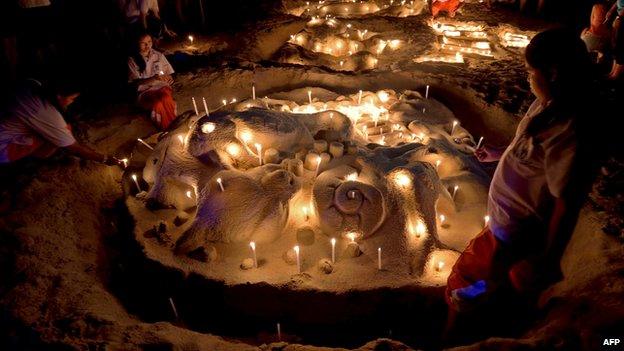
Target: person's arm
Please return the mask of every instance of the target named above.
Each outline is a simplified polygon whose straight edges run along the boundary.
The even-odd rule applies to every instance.
[[[607,24],[611,22],[614,15],[617,11],[617,2],[616,0],[608,11],[605,16],[604,24]]]
[[[75,142],[75,143],[68,146],[65,148],[73,154],[83,159],[89,160],[101,163],[108,165],[120,165],[121,161],[114,157],[100,153],[92,149],[85,145],[80,144],[79,142]]]

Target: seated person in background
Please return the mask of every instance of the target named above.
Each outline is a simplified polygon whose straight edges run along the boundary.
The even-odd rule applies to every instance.
[[[110,165],[119,165],[120,161],[113,157],[98,152],[77,142],[61,113],[79,96],[79,89],[70,83],[60,83],[47,90],[41,83],[35,80],[26,80],[18,89],[15,96],[5,109],[0,113],[0,163],[9,163],[28,156],[43,158],[49,157],[59,148],[64,148],[78,157]]]
[[[613,40],[613,49],[614,61],[613,66],[608,78],[614,80],[621,78],[624,74],[624,26],[622,26],[622,17],[624,17],[624,0],[616,0],[606,15],[605,24],[612,23],[613,33],[614,33]]]
[[[165,56],[152,48],[152,37],[148,34],[143,34],[139,36],[137,47],[134,54],[128,59],[129,77],[129,82],[137,86],[138,98],[138,102],[141,107],[151,112],[151,118],[158,128],[162,130],[167,129],[172,121],[177,118],[176,104],[173,98],[171,84],[174,82],[171,74],[175,73]]]
[[[431,13],[434,18],[438,16],[442,12],[447,12],[449,17],[454,17],[456,12],[461,6],[461,0],[432,0],[431,5]]]
[[[608,51],[611,43],[611,32],[609,27],[605,23],[607,10],[604,4],[595,4],[592,9],[590,21],[590,27],[583,30],[581,34],[581,38],[585,43],[588,50],[591,53],[597,52],[599,56],[599,59]]]
[[[131,27],[130,36],[135,35],[140,32],[147,32],[156,39],[160,39],[165,35],[172,37],[176,36],[175,32],[170,31],[164,23],[161,18],[158,2],[157,0],[118,0],[120,8],[126,20],[127,25]]]

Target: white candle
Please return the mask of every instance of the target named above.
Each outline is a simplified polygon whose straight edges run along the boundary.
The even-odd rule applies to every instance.
[[[479,140],[475,149],[479,149],[484,139],[484,138],[482,135]]]
[[[317,161],[316,174],[314,175],[318,176],[320,168],[320,163],[321,165],[322,158],[319,156],[317,159]]]
[[[252,84],[252,100],[255,100],[256,98],[255,84]]]
[[[442,161],[438,159],[438,160],[435,161],[435,165],[437,171]]]
[[[361,104],[362,94],[363,93],[362,90],[359,90],[358,97],[358,105],[360,105]]]
[[[224,99],[222,101],[223,106],[226,106],[227,105],[227,101],[228,100]]]
[[[426,108],[423,108],[422,113],[425,114],[426,112]]]
[[[192,96],[192,101],[194,109],[196,115],[198,115],[198,110],[195,98],[193,97]]]
[[[205,109],[206,115],[207,116],[209,116],[209,109],[208,109],[206,100],[203,96],[202,98],[203,104]]]
[[[436,265],[435,270],[438,272],[440,272],[444,266],[444,262],[443,261],[439,261]]]
[[[459,122],[455,120],[456,121],[453,121],[451,132],[451,136],[453,135],[456,127],[459,123]]]
[[[178,313],[173,300],[171,297],[169,299],[170,305],[175,316],[176,320],[179,319]]]
[[[307,91],[308,95],[309,103],[311,106],[312,102],[312,94],[311,90],[309,90]]]
[[[356,195],[355,191],[354,190],[350,190],[347,195],[348,195],[348,198],[351,199],[355,199]]]
[[[484,216],[484,226],[487,226],[490,220],[490,216],[489,215],[485,215],[487,216]]]
[[[194,38],[192,35],[189,35],[188,38],[191,44],[193,44]]]
[[[277,323],[277,329],[278,341],[281,341],[281,327],[280,323]]]
[[[216,181],[218,184],[222,192],[224,191],[224,186],[223,188],[222,180],[221,178],[217,178]]]
[[[378,270],[381,270],[382,269],[381,258],[381,247],[379,247],[377,251],[378,261]]]
[[[427,84],[426,89],[425,98],[428,99],[429,91],[430,86],[428,85]]]
[[[145,142],[140,138],[136,139],[141,143],[147,147],[151,150],[154,150],[154,148],[147,143]]]
[[[446,219],[445,215],[441,214],[439,217],[440,221],[440,224],[443,225]]]
[[[309,219],[308,210],[307,206],[304,206],[302,210],[303,210],[304,217],[305,221],[308,221]]]
[[[257,268],[258,266],[257,262],[256,247],[255,242],[251,241],[250,244],[249,244],[252,251],[252,255],[254,264],[254,268]]]
[[[298,245],[294,246],[294,248],[296,256],[296,261],[299,274],[300,272],[301,274],[301,270],[300,253],[300,249]]]
[[[254,144],[258,155],[259,164],[262,165],[262,145],[260,143],[256,143]]]
[[[128,159],[126,158],[122,159],[121,160],[125,169],[126,168],[128,167]]]
[[[132,174],[131,177],[133,180],[139,192],[141,192],[142,191],[137,178],[136,174]]]
[[[332,249],[331,253],[331,257],[332,263],[335,263],[335,252],[336,240],[335,238],[331,238],[330,242],[331,242]]]
[[[347,236],[350,240],[352,244],[353,243],[355,242],[355,239],[357,235],[355,232],[349,232],[347,235]]]
[[[192,198],[192,194],[190,190],[186,192],[186,196],[190,199]]]
[[[180,143],[184,145],[184,137],[183,135],[179,135],[177,136],[180,142]]]
[[[457,186],[456,184],[453,189],[452,198],[454,200],[455,200],[456,194],[459,188],[458,184]]]

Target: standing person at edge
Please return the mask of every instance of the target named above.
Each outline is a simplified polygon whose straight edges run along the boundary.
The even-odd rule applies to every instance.
[[[76,141],[62,114],[67,108],[80,95],[78,85],[71,82],[56,82],[50,87],[46,87],[36,80],[26,80],[19,87],[13,99],[0,114],[0,163],[8,163],[16,161],[27,156],[42,158],[50,157],[59,148],[64,148],[78,157],[110,165],[119,165],[120,161],[114,157],[100,153]]]
[[[616,0],[608,12],[605,19],[605,24],[612,23],[613,33],[613,40],[614,62],[611,71],[608,76],[608,79],[615,80],[620,79],[624,73],[624,25],[622,24],[624,15],[624,0]]]
[[[159,51],[152,49],[152,39],[149,34],[145,33],[139,36],[136,49],[132,56],[128,58],[129,82],[136,87],[138,95],[137,100],[139,105],[145,110],[150,111],[150,115],[152,120],[160,130],[165,130],[177,116],[177,110],[176,103],[173,98],[173,91],[171,87],[173,80],[171,75],[175,72],[172,67],[164,55]]]
[[[446,297],[449,308],[446,336],[457,336],[461,331],[459,325],[484,316],[488,312],[509,308],[519,301],[510,300],[513,296],[534,305],[538,293],[561,278],[560,261],[575,226],[579,211],[591,184],[595,169],[588,151],[592,126],[589,120],[598,116],[591,92],[591,62],[584,43],[574,32],[563,29],[551,29],[536,35],[525,50],[526,64],[531,90],[536,98],[518,125],[515,137],[505,150],[484,146],[475,151],[476,157],[482,162],[499,161],[491,183],[488,198],[488,214],[491,220],[481,233],[470,242],[453,267],[447,282]]]

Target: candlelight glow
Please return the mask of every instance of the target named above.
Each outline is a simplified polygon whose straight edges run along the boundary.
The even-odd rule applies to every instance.
[[[239,156],[241,149],[239,145],[234,143],[229,143],[226,148],[226,152],[232,156],[235,157]]]
[[[345,180],[350,181],[356,181],[358,177],[358,174],[355,172],[350,174],[345,178]]]
[[[251,141],[252,140],[252,136],[251,132],[245,130],[240,133],[240,139],[245,143],[247,143]]]
[[[201,127],[202,132],[206,134],[213,132],[215,130],[216,126],[215,124],[211,122],[206,122],[208,123],[204,123]]]
[[[396,184],[402,187],[407,187],[411,185],[411,177],[405,172],[400,172],[395,175],[394,179]]]
[[[443,269],[444,265],[444,262],[442,261],[438,261],[435,268],[437,272],[439,272]]]

